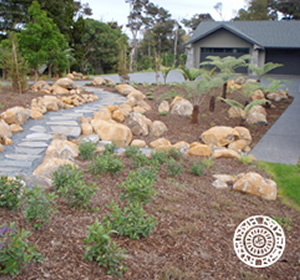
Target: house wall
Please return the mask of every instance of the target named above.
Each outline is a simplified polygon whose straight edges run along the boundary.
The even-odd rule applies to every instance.
[[[226,48],[250,48],[250,53],[252,56],[253,49],[253,45],[228,31],[224,29],[220,30],[219,30],[212,34],[208,36],[193,44],[193,67],[199,68],[200,59],[201,55],[201,48],[205,47],[206,48],[219,48],[217,47]],[[259,60],[259,64],[264,62],[264,55],[265,54],[260,51]]]

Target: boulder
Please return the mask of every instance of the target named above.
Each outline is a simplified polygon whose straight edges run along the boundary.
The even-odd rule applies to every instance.
[[[192,115],[193,110],[193,106],[191,102],[185,99],[182,99],[174,104],[171,109],[171,114],[176,114],[182,116],[188,116]]]
[[[143,114],[147,111],[145,109],[139,106],[135,106],[134,108],[133,106],[133,111],[139,113]]]
[[[252,100],[261,100],[265,99],[265,96],[262,90],[256,90],[252,96],[251,97]]]
[[[217,179],[212,183],[212,186],[218,189],[223,189],[228,188],[228,184],[225,182],[221,180]]]
[[[118,110],[113,111],[112,115],[112,119],[116,121],[121,123],[125,121],[125,117],[122,113],[121,110],[118,109]]]
[[[178,102],[183,100],[184,98],[181,96],[175,96],[171,103],[170,107],[172,107]]]
[[[255,111],[251,112],[249,112],[247,116],[246,122],[250,125],[267,125],[268,123],[265,115],[259,112]]]
[[[247,140],[250,144],[252,140],[252,138],[250,132],[246,127],[238,126],[234,128],[238,133],[238,138],[241,139]]]
[[[104,79],[100,77],[96,77],[92,82],[93,85],[101,85],[106,83],[105,79]]]
[[[110,120],[112,116],[111,117],[111,112],[106,108],[101,108],[101,109],[94,113],[94,119]]]
[[[227,149],[223,148],[225,149],[220,149],[214,150],[212,154],[212,158],[216,159],[221,158],[233,158],[240,159],[241,157],[239,153],[234,150],[228,149]]]
[[[41,99],[39,99],[39,102],[44,106],[45,106],[48,112],[57,112],[59,109],[58,103],[59,101],[57,97],[53,96],[45,96]]]
[[[2,144],[0,144],[0,153],[3,153],[4,152],[4,148]]]
[[[68,73],[66,77],[67,78],[73,80],[75,79],[74,75],[70,73]]]
[[[230,127],[222,126],[216,126],[207,130],[201,134],[201,138],[204,143],[212,147],[223,147],[233,142],[238,139],[239,135],[237,131],[234,129]]]
[[[113,80],[109,78],[105,78],[106,83],[110,84],[112,84],[110,85],[115,84]]]
[[[241,85],[244,83],[245,83],[245,78],[243,77],[238,77],[235,81],[236,84]]]
[[[39,81],[35,82],[32,86],[33,87],[31,87],[34,92],[42,92],[40,91],[46,92],[50,92],[50,88],[49,84],[45,81]]]
[[[152,123],[151,120],[147,118],[143,115],[137,112],[133,112],[129,114],[126,121],[126,125],[130,128],[134,136],[147,136],[149,133],[149,127]]]
[[[265,116],[267,116],[267,114],[266,110],[263,106],[259,105],[255,105],[257,106],[254,106],[249,110],[248,115],[255,112],[259,113]]]
[[[171,146],[174,147],[172,148],[178,149],[181,151],[179,152],[186,153],[187,153],[188,149],[189,151],[190,145],[190,144],[184,141],[180,141]]]
[[[240,139],[238,140],[237,140],[233,142],[228,145],[228,148],[234,150],[238,152],[244,151],[247,146],[248,146],[249,143],[250,142],[244,139]]]
[[[30,118],[36,120],[41,120],[43,119],[43,115],[40,110],[34,109],[30,109],[29,112]]]
[[[126,96],[132,92],[135,91],[135,88],[127,84],[121,84],[116,86],[115,87],[115,88],[121,95]]]
[[[78,146],[70,141],[66,140],[65,140],[56,139],[51,142],[46,151],[46,156],[49,157],[57,158],[65,160],[74,160],[75,157],[78,157],[79,153]]]
[[[68,94],[71,92],[68,89],[57,85],[53,85],[50,90],[52,94],[57,95],[64,94]]]
[[[129,145],[132,139],[132,133],[130,129],[126,126],[122,124],[111,121],[107,121],[99,119],[93,119],[91,123],[95,132],[99,135],[100,139],[106,141],[111,141],[115,143],[118,147],[124,147]]]
[[[137,104],[138,106],[143,108],[145,111],[149,111],[153,109],[151,107],[146,101],[142,100],[143,101],[139,101]]]
[[[208,157],[211,155],[211,148],[207,145],[205,145],[200,143],[195,145],[191,146],[187,153],[191,156]]]
[[[89,135],[93,134],[93,128],[91,124],[87,122],[83,123],[81,125],[81,133],[84,135]]]
[[[5,111],[2,114],[1,112],[1,117],[6,123],[11,124],[16,124],[21,125],[25,123],[27,121],[28,117],[28,113],[26,109],[24,107],[20,106],[16,106],[11,108],[10,108]]]
[[[12,137],[12,133],[11,128],[6,122],[0,119],[0,139],[6,137],[10,137],[8,138]]]
[[[120,108],[119,107],[118,105],[106,105],[105,108],[106,108],[112,113]]]
[[[45,157],[42,163],[37,167],[33,173],[33,175],[42,175],[49,178],[53,178],[52,177],[53,172],[57,170],[61,165],[70,164],[70,165],[78,167],[76,164],[69,160],[62,159],[58,158],[50,157]]]
[[[268,93],[267,96],[268,99],[271,100],[272,100],[277,102],[283,99],[288,99],[288,95],[286,91],[282,90],[281,90],[278,92]]]
[[[147,146],[145,141],[143,140],[138,139],[134,139],[131,143],[131,146],[135,146],[143,148]]]
[[[133,90],[135,91],[131,91],[127,96],[128,99],[133,98],[134,98],[135,102],[137,103],[143,100],[144,100],[145,96],[142,92],[138,90]]]
[[[225,174],[216,174],[212,176],[217,180],[225,182],[228,185],[233,185],[236,179],[234,176]]]
[[[228,111],[228,114],[229,118],[236,119],[236,118],[240,118],[244,119],[246,118],[246,114],[243,109],[242,109],[238,107],[230,107]]]
[[[277,186],[275,182],[269,179],[267,179],[263,178],[260,174],[253,172],[249,172],[240,177],[234,184],[233,187],[234,190],[247,193],[265,198],[269,200],[276,200],[277,194]]]
[[[155,148],[157,148],[161,146],[167,146],[171,148],[171,143],[169,142],[170,141],[164,138],[159,138],[153,141],[149,144],[149,147],[157,149]]]
[[[61,87],[69,90],[76,89],[77,87],[74,81],[68,78],[61,78],[57,80],[53,85],[53,87],[59,86]]]
[[[9,137],[6,137],[2,138],[2,144],[6,146],[9,145],[13,145],[13,143],[12,139],[9,138]]]
[[[164,133],[168,131],[168,129],[166,125],[161,121],[154,121],[150,127],[150,131],[151,135],[155,136],[156,137],[161,137]]]
[[[170,110],[170,106],[168,101],[165,100],[161,102],[158,108],[158,112],[161,113],[168,113]]]
[[[19,125],[15,124],[11,124],[13,125],[10,125],[11,130],[14,134],[15,133],[23,132],[23,128]]]
[[[124,117],[128,117],[129,114],[133,111],[131,106],[130,106],[127,104],[122,104],[119,109],[120,111],[124,116]]]

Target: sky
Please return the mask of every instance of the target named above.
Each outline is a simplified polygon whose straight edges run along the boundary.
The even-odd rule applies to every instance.
[[[234,17],[239,9],[244,8],[246,4],[246,0],[151,0],[151,2],[167,10],[171,13],[173,19],[181,21],[184,18],[190,19],[194,14],[206,13],[210,13],[214,20],[218,21],[223,20],[229,20]],[[105,22],[113,21],[117,21],[119,25],[125,26],[127,23],[127,17],[129,13],[129,4],[125,4],[125,0],[81,0],[82,3],[88,3],[93,12],[92,18]],[[222,2],[222,19],[213,7],[219,2]]]

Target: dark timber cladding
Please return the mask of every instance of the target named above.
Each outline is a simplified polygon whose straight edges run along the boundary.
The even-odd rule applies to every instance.
[[[284,64],[285,66],[274,70],[270,73],[279,74],[291,74],[300,75],[300,20],[292,20],[288,21],[239,21],[221,22],[205,21],[200,23],[187,44],[194,50],[191,53],[193,67],[199,67],[199,62],[205,61],[208,55],[221,56],[219,57],[230,56],[238,57],[241,55],[248,53],[253,56],[253,60],[261,66],[265,63],[272,62]],[[249,49],[244,45],[249,44]]]

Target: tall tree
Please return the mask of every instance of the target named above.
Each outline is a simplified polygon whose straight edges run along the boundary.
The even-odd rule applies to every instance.
[[[268,5],[268,0],[248,0],[247,9],[241,9],[238,11],[238,15],[233,19],[236,20],[240,20],[244,21],[249,20],[247,21],[261,20],[265,20],[276,19],[276,17],[272,12]]]
[[[40,66],[46,64],[50,66],[62,67],[67,66],[67,62],[66,57],[62,55],[63,51],[68,47],[68,45],[63,35],[61,34],[51,18],[47,17],[46,12],[41,10],[38,2],[34,1],[28,10],[31,20],[19,34],[20,43],[20,47],[25,59],[34,70],[36,81],[38,78],[38,71]]]
[[[268,6],[270,7],[274,14],[278,15],[280,12],[283,16],[282,20],[299,20],[300,18],[300,1],[298,0],[270,0],[267,2],[269,2]]]
[[[184,19],[181,21],[184,25],[185,27],[190,29],[194,31],[197,27],[202,21],[214,21],[210,14],[208,13],[204,13],[202,14],[194,14],[192,18],[190,19]]]

